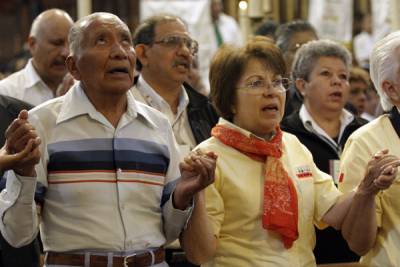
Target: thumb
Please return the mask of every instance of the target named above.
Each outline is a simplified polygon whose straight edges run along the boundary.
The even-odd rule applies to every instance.
[[[19,119],[27,120],[28,118],[28,111],[24,109],[24,110],[21,111],[18,116]]]

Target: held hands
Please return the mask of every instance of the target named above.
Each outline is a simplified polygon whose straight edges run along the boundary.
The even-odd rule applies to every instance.
[[[215,172],[217,155],[212,152],[204,153],[199,150],[191,152],[184,160],[180,165],[181,173],[181,178],[177,184],[173,196],[173,203],[176,208],[182,210],[186,208],[190,205],[191,201],[195,194],[199,192],[214,182],[214,176]]]
[[[400,165],[400,159],[393,155],[389,155],[387,149],[377,152],[369,162],[367,166],[367,169],[365,177],[360,184],[358,188],[358,192],[364,194],[370,194],[375,195],[381,190],[389,188],[397,176],[398,168]]]
[[[32,125],[27,121],[28,117],[28,112],[24,110],[20,112],[20,113],[17,119],[12,122],[6,131],[5,135],[7,140],[5,146],[0,151],[0,169],[4,171],[12,168],[17,174],[25,176],[35,176],[34,166],[40,161],[40,155],[39,146],[41,141]]]

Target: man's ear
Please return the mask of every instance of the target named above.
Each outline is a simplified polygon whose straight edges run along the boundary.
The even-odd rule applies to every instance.
[[[31,55],[33,56],[35,52],[36,48],[36,38],[32,36],[29,36],[27,41],[29,50]]]
[[[295,84],[297,91],[299,91],[302,96],[304,97],[306,94],[306,84],[307,82],[303,79],[297,79],[295,80]]]
[[[398,92],[397,91],[397,87],[396,89],[395,84],[389,81],[385,80],[383,80],[381,84],[381,86],[383,91],[391,100],[400,101]]]
[[[76,66],[76,62],[74,57],[70,55],[69,55],[66,60],[66,65],[69,72],[73,77],[76,80],[80,80],[80,75],[79,71]]]
[[[143,66],[147,66],[148,62],[147,53],[148,49],[148,46],[144,44],[139,44],[135,46],[135,50],[137,58]]]

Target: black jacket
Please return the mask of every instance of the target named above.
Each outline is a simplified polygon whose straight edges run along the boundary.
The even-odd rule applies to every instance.
[[[307,130],[304,126],[301,120],[299,114],[299,110],[284,119],[281,123],[281,128],[285,131],[293,134],[297,136],[301,143],[305,145],[310,151],[313,155],[314,161],[319,169],[327,173],[331,172],[330,171],[329,166],[329,160],[335,160],[339,159],[340,154],[343,149],[346,142],[349,136],[357,129],[363,125],[367,123],[367,121],[359,117],[355,117],[353,121],[346,127],[339,142],[338,147],[335,147],[326,141],[322,139],[314,133]]]
[[[187,111],[189,123],[194,137],[197,145],[211,136],[211,129],[217,124],[219,117],[216,112],[214,108],[207,97],[201,94],[196,91],[187,83],[183,83],[184,88],[188,95],[189,103],[187,107]],[[134,86],[137,83],[139,76],[136,76],[134,82]]]
[[[366,123],[367,121],[356,116],[351,123],[346,127],[337,146],[335,146],[328,141],[323,139],[316,134],[307,130],[304,126],[297,111],[284,119],[281,124],[282,131],[283,130],[293,134],[309,149],[313,156],[314,161],[319,169],[329,174],[330,171],[329,160],[338,160],[348,138],[354,131]],[[316,245],[314,250],[314,254],[318,264],[326,263],[345,262],[349,262],[358,261],[359,256],[352,252],[343,238],[340,232],[329,226],[328,228],[321,230],[316,229]]]
[[[187,109],[188,119],[195,139],[197,144],[198,144],[207,139],[211,136],[211,130],[217,123],[219,118],[214,108],[210,102],[207,97],[197,92],[187,84],[185,82],[184,86],[189,98],[189,103]]]
[[[24,109],[29,110],[33,107],[33,106],[27,103],[17,99],[7,96],[0,95],[0,147],[1,145],[2,147],[5,142],[5,132],[9,125],[18,115],[20,111]]]
[[[37,241],[34,241],[30,244],[20,248],[15,248],[9,245],[7,241],[0,234],[0,245],[1,249],[0,266],[3,267],[37,267],[39,264],[39,249]],[[11,97],[0,95],[0,147],[5,143],[5,132],[9,125],[14,119],[18,117],[19,112],[24,109],[28,110],[34,107],[27,103],[17,99]],[[4,180],[3,178],[2,182],[2,187],[5,186]]]

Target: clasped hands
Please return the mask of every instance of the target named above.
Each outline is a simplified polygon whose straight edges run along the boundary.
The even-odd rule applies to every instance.
[[[41,156],[39,148],[41,141],[32,125],[28,121],[28,112],[24,110],[19,113],[18,118],[13,121],[7,129],[5,133],[6,141],[5,145],[0,150],[0,172],[12,169],[18,174],[24,176],[34,176],[36,175],[34,167],[39,161]]]
[[[390,187],[394,181],[397,175],[400,164],[400,159],[393,155],[388,155],[389,149],[378,151],[368,163],[365,177],[360,184],[358,188],[358,193],[365,194],[370,194],[375,195],[380,191],[386,189]]]
[[[176,186],[173,196],[173,203],[175,208],[183,210],[189,206],[193,198],[197,193],[201,191],[209,185],[213,183],[215,178],[215,172],[217,156],[214,152],[209,152],[205,153],[198,149],[193,151],[180,163],[181,177]]]

